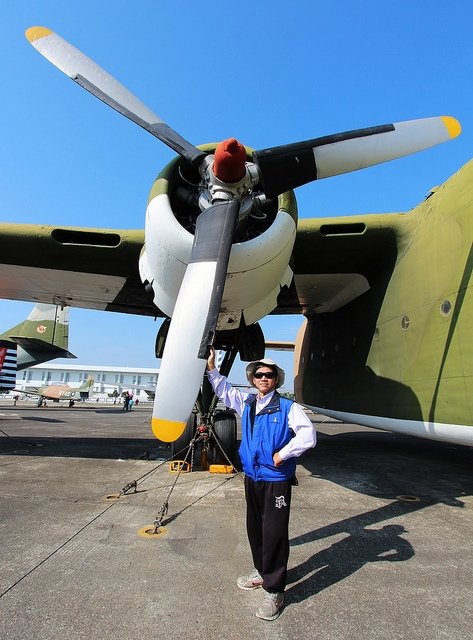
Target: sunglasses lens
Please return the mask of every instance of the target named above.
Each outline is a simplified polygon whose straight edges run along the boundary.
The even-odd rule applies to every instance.
[[[274,372],[268,372],[260,373],[262,372],[258,372],[254,374],[254,376],[255,378],[260,379],[264,377],[265,377],[268,379],[273,379],[275,376]]]

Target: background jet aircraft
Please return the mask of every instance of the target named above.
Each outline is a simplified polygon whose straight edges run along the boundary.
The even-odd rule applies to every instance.
[[[17,352],[17,369],[20,370],[58,358],[77,358],[74,354],[68,351],[69,323],[69,311],[68,307],[61,308],[52,304],[36,304],[25,321],[0,334],[0,344],[13,348],[16,344]]]
[[[77,357],[68,351],[69,311],[67,307],[61,308],[52,304],[36,304],[25,321],[0,334],[0,357],[0,391],[7,391],[14,388],[16,381],[16,372],[23,369],[58,358],[75,358]]]
[[[195,421],[190,415],[197,395],[201,419],[230,440],[236,429],[230,416],[214,414],[214,404],[203,376],[209,344],[227,352],[221,368],[227,374],[238,351],[242,360],[253,360],[264,355],[264,338],[257,322],[268,313],[299,313],[308,318],[296,350],[297,372],[295,388],[298,399],[321,412],[365,424],[457,443],[472,443],[473,423],[471,314],[472,165],[468,165],[410,213],[298,220],[294,189],[313,180],[327,178],[390,160],[454,138],[460,133],[460,125],[453,117],[433,117],[329,135],[293,144],[253,151],[231,138],[219,144],[194,147],[90,59],[48,29],[37,27],[26,32],[32,45],[74,81],[162,141],[180,155],[159,174],[150,192],[144,232],[5,224],[0,235],[1,273],[0,296],[12,299],[60,300],[61,304],[166,317],[158,334],[156,354],[162,358],[152,421],[154,433],[164,441],[180,440],[194,429]]]

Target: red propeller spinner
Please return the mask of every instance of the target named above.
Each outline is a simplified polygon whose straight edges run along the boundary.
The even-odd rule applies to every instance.
[[[214,156],[213,172],[218,179],[226,183],[234,183],[238,182],[244,177],[245,173],[246,152],[245,147],[234,138],[230,138],[219,143],[216,148]]]

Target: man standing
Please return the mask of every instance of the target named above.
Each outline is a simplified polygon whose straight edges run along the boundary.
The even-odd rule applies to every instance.
[[[295,482],[296,458],[316,444],[315,428],[299,404],[279,395],[276,389],[283,385],[285,375],[283,370],[269,359],[252,362],[245,368],[248,382],[258,390],[257,394],[244,393],[232,387],[215,367],[215,352],[212,348],[208,360],[208,377],[216,394],[224,404],[237,412],[242,417],[242,439],[239,451],[245,477],[246,516],[247,532],[255,569],[250,575],[237,578],[237,587],[247,591],[263,586],[264,598],[255,615],[265,620],[276,620],[283,606],[289,553],[289,541],[288,528],[292,486]]]

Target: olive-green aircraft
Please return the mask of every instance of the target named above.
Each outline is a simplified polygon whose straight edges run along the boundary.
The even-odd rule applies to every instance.
[[[165,317],[157,338],[156,355],[162,358],[152,419],[153,433],[164,442],[189,442],[195,427],[194,402],[202,422],[221,440],[231,444],[235,438],[235,418],[227,412],[218,413],[204,373],[209,345],[226,352],[221,369],[227,375],[238,352],[244,362],[264,356],[264,337],[257,322],[267,314],[303,314],[306,319],[296,350],[296,399],[317,411],[346,421],[454,443],[473,444],[471,244],[473,221],[473,164],[468,164],[411,212],[336,218],[298,219],[294,189],[306,183],[386,162],[457,137],[461,125],[451,116],[434,117],[339,133],[283,146],[253,151],[232,138],[215,145],[196,147],[182,137],[97,64],[48,28],[34,26],[25,33],[35,49],[82,87],[165,143],[178,154],[154,181],[149,198],[144,231],[4,224],[0,233],[0,297]],[[176,367],[185,372],[176,382]]]
[[[48,385],[44,385],[40,387],[27,387],[20,392],[31,395],[39,396],[38,406],[40,406],[48,399],[58,402],[61,400],[72,400],[89,398],[91,393],[94,382],[94,378],[88,378],[88,380],[78,387],[72,387],[66,384],[57,384],[53,383]]]
[[[77,358],[68,349],[69,321],[69,307],[62,308],[52,304],[37,304],[28,315],[27,319],[0,335],[0,392],[14,389],[16,381],[16,372],[32,366],[58,358]]]

